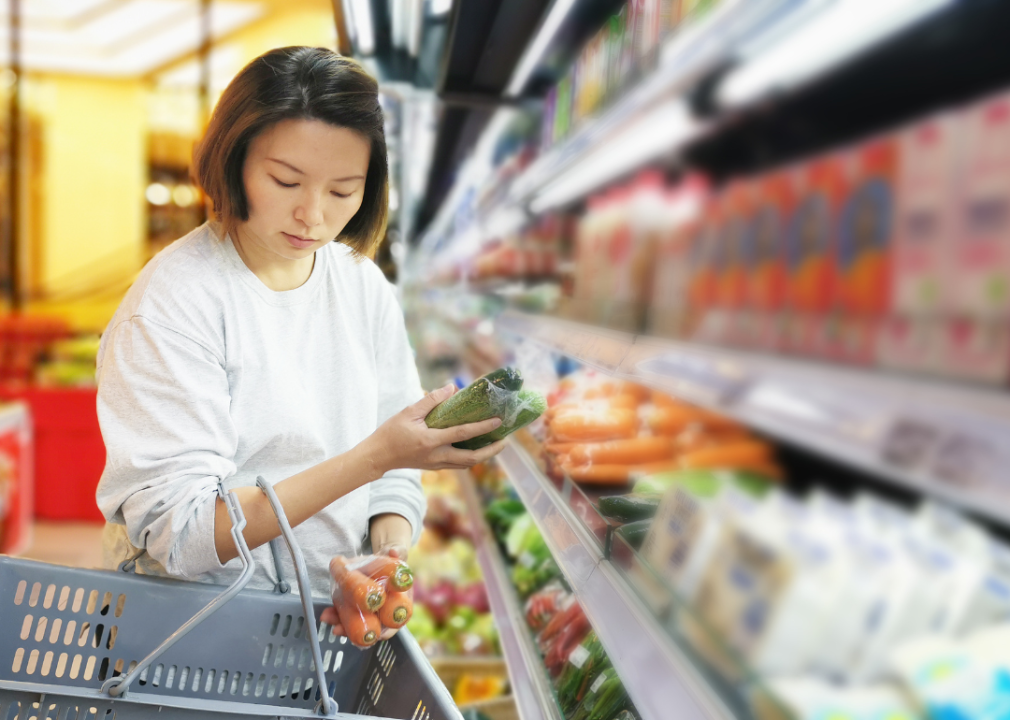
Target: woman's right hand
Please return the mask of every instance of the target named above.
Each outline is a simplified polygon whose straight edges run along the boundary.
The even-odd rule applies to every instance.
[[[504,445],[504,439],[478,450],[465,450],[452,447],[453,443],[464,441],[492,431],[502,424],[499,418],[443,429],[428,428],[424,420],[434,407],[451,397],[456,391],[455,385],[450,384],[433,392],[390,418],[362,443],[362,449],[367,452],[379,477],[391,470],[402,468],[431,469],[465,469],[486,461],[501,451]]]

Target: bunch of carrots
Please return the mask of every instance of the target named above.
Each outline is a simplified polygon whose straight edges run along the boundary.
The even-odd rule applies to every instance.
[[[338,556],[329,563],[332,580],[332,601],[347,638],[355,645],[364,648],[372,646],[379,640],[384,628],[401,629],[410,619],[413,612],[413,600],[411,590],[413,583],[413,575],[410,569],[404,562],[392,557],[378,556],[350,559]]]
[[[773,478],[781,477],[781,471],[775,463],[772,446],[750,434],[746,428],[733,420],[630,382],[609,380],[582,387],[574,380],[562,385],[545,414],[547,430],[547,451],[555,469],[582,483],[613,484],[627,483],[637,476],[673,470],[695,468],[725,468],[755,471]]]

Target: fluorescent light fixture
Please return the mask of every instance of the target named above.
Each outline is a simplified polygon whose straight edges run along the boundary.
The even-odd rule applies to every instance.
[[[769,47],[753,53],[740,68],[727,76],[717,91],[717,100],[722,107],[732,108],[744,106],[778,92],[791,90],[809,82],[915,23],[952,4],[952,0],[836,0]]]
[[[394,48],[399,49],[405,49],[407,44],[407,33],[408,7],[407,5],[410,0],[390,0],[389,4],[390,8],[390,29],[391,41]]]
[[[535,36],[522,55],[505,92],[506,96],[517,97],[522,93],[531,75],[553,41],[564,20],[569,14],[576,0],[553,0],[544,20],[536,32]]]
[[[676,99],[667,101],[655,107],[638,120],[628,125],[614,136],[604,141],[572,165],[534,197],[530,205],[531,210],[537,214],[573,201],[638,168],[675,150],[701,135],[708,126],[695,119],[683,100]]]
[[[363,55],[372,55],[375,50],[375,42],[374,27],[370,0],[350,0],[349,4],[351,11],[356,47],[359,53]]]
[[[172,198],[172,192],[170,188],[161,183],[152,183],[145,189],[145,197],[150,204],[158,206],[168,205]]]
[[[424,0],[408,0],[409,4],[408,11],[407,34],[407,49],[410,57],[414,58],[418,57],[423,36],[424,16]]]
[[[435,17],[440,17],[448,14],[451,9],[453,0],[430,0],[429,11],[430,16]]]

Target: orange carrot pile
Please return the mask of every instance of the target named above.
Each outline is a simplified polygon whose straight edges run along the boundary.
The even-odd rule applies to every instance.
[[[408,566],[395,558],[383,556],[352,560],[338,556],[331,559],[330,570],[332,578],[332,599],[335,610],[346,635],[355,646],[365,648],[374,645],[379,639],[384,628],[400,628],[408,622],[413,612],[412,594],[413,576]]]

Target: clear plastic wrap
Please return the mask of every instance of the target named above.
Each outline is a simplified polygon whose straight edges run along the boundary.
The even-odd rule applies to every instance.
[[[397,630],[409,621],[413,613],[413,574],[405,562],[385,555],[369,555],[353,558],[335,557],[330,563],[331,587],[331,599],[345,634],[355,646],[363,648],[372,646],[381,638],[388,637],[388,630]]]

